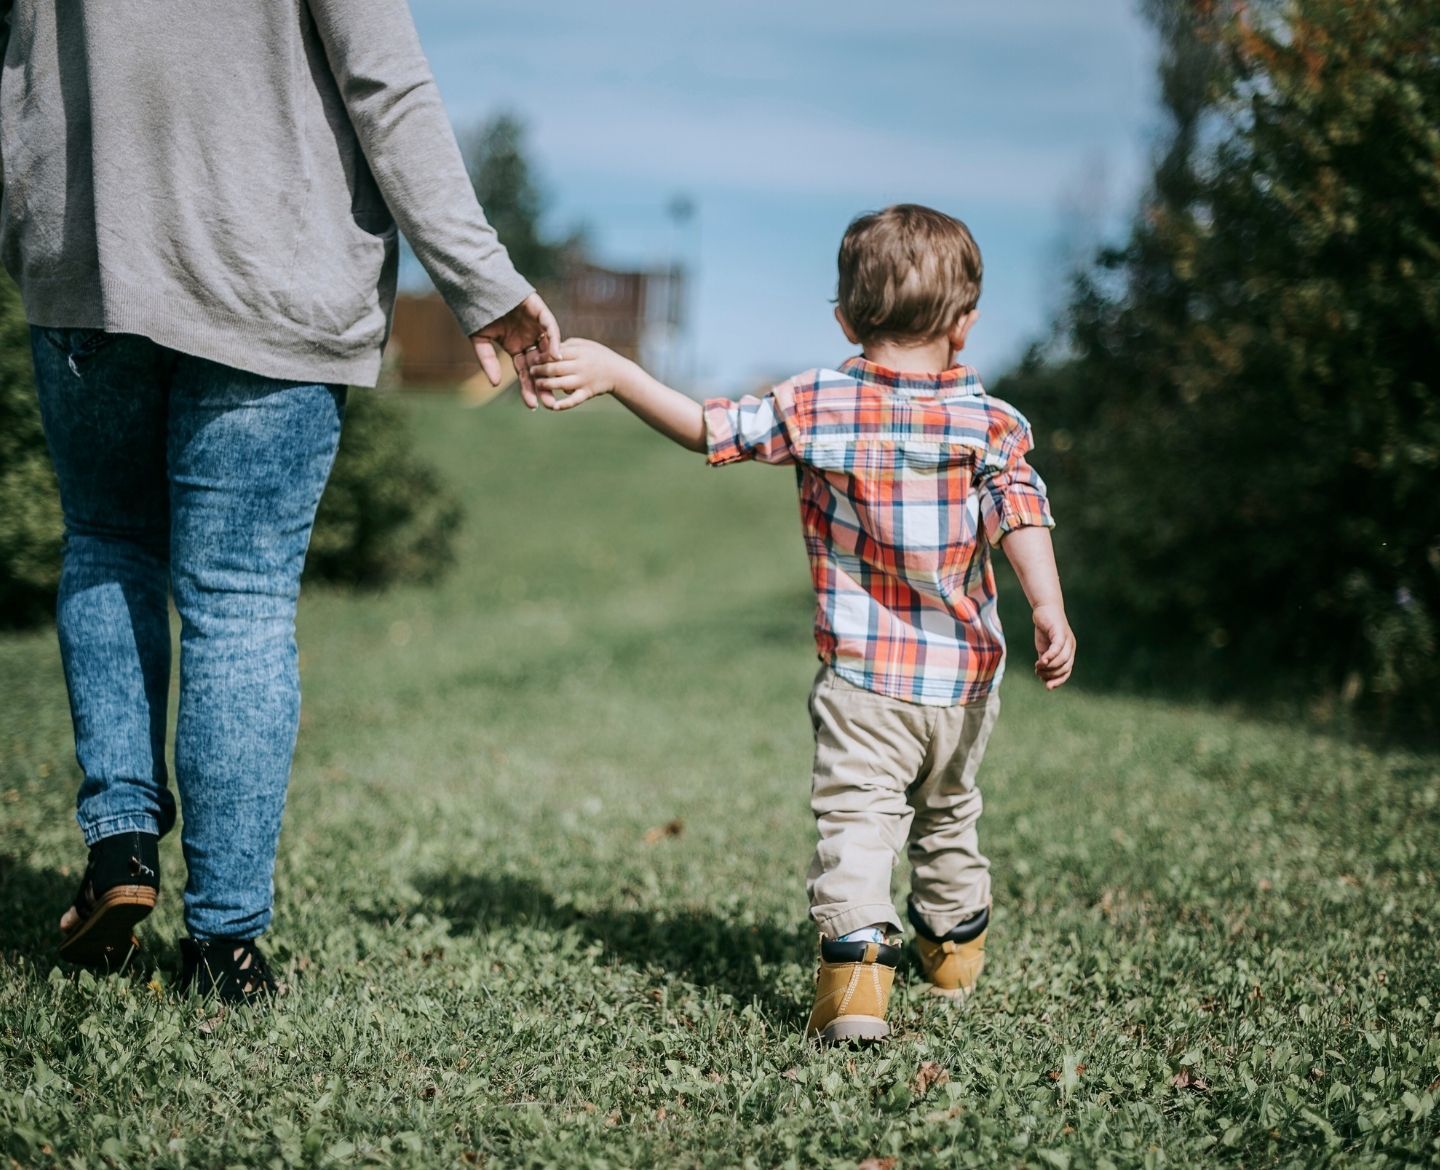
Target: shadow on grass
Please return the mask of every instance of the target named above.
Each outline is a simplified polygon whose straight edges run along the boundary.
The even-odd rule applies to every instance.
[[[416,884],[457,932],[480,934],[523,926],[554,932],[578,931],[585,940],[601,944],[606,956],[641,971],[660,969],[688,982],[727,993],[743,1003],[754,1002],[778,1026],[798,1026],[810,1005],[776,992],[776,967],[791,963],[810,963],[814,956],[814,938],[809,928],[774,927],[736,922],[707,910],[651,911],[604,906],[581,908],[564,903],[534,880],[511,875],[451,874],[429,877]]]
[[[80,969],[60,960],[57,949],[60,940],[57,925],[73,894],[79,878],[56,869],[38,869],[7,855],[0,854],[0,961],[30,966],[41,979],[54,967],[71,973]],[[127,977],[148,981],[158,964],[158,956],[152,951],[141,950],[131,957],[124,970]]]

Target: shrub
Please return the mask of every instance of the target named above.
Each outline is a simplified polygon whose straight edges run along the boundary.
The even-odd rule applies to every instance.
[[[372,587],[405,581],[431,581],[452,562],[452,537],[461,517],[461,509],[432,468],[415,455],[407,419],[397,406],[382,395],[366,390],[351,392],[340,452],[317,518],[306,576],[347,585]],[[28,330],[17,292],[7,279],[0,278],[0,623],[10,626],[31,625],[51,613],[59,577],[62,525],[57,488],[42,431],[34,392]]]
[[[33,385],[28,328],[16,289],[7,277],[0,276],[0,620],[6,625],[29,624],[50,611],[59,575],[62,524],[55,479],[45,445]]]
[[[349,586],[376,587],[394,583],[432,581],[453,563],[453,538],[463,510],[432,467],[416,457],[407,418],[397,404],[381,391],[351,390],[339,454],[317,517],[307,565],[307,576]]]

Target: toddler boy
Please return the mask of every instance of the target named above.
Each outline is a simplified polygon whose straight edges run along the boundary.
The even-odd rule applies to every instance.
[[[797,465],[802,524],[817,597],[815,631],[821,665],[809,702],[816,742],[811,798],[820,839],[806,879],[812,915],[821,933],[816,999],[806,1033],[825,1042],[881,1040],[902,930],[889,889],[896,855],[905,847],[912,869],[908,911],[921,970],[934,993],[957,999],[969,994],[982,970],[991,899],[988,865],[976,838],[982,803],[975,777],[998,714],[1004,653],[989,549],[999,544],[1014,567],[1033,612],[1038,675],[1050,690],[1066,682],[1075,655],[1048,530],[1052,523],[1043,482],[1026,461],[1031,429],[1017,409],[985,394],[975,372],[954,362],[976,319],[982,272],[981,254],[964,223],[918,205],[898,205],[854,220],[840,245],[837,321],[863,356],[794,377],[762,396],[695,402],[604,347],[584,340],[565,340],[560,361],[530,361],[530,372],[543,404],[560,411],[609,392],[649,425],[717,465],[747,460]]]

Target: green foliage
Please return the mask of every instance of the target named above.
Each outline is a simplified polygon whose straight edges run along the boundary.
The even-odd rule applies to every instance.
[[[546,201],[527,153],[524,123],[513,114],[501,113],[481,124],[465,137],[463,147],[472,184],[485,215],[504,243],[517,270],[533,282],[544,283],[560,276],[567,253],[584,247],[580,232],[561,238],[549,236],[543,226]]]
[[[462,511],[433,468],[415,455],[406,416],[382,395],[356,390],[350,396],[340,452],[317,517],[307,569],[309,577],[346,585],[372,587],[411,581],[434,581],[453,560],[452,544]],[[51,613],[60,570],[62,522],[55,480],[45,443],[34,393],[27,327],[17,293],[9,280],[0,280],[0,626],[29,625],[43,620]]]
[[[1217,711],[1075,691],[1044,694],[1016,658],[981,781],[987,799],[981,839],[994,867],[995,918],[981,990],[961,1011],[930,1001],[907,971],[893,1005],[894,1041],[876,1050],[816,1052],[801,1040],[816,956],[802,885],[815,834],[807,806],[812,606],[790,475],[760,466],[718,472],[649,434],[617,406],[539,419],[503,402],[480,412],[406,401],[424,455],[461,486],[473,521],[457,538],[458,567],[435,589],[398,588],[359,601],[313,590],[301,601],[306,707],[281,850],[271,951],[292,990],[270,1014],[224,1013],[173,997],[183,868],[176,834],[163,842],[166,894],[140,932],[147,950],[127,977],[100,981],[53,967],[54,924],[82,853],[71,816],[68,714],[51,637],[0,637],[0,705],[8,720],[0,776],[0,1153],[27,1167],[566,1167],[776,1168],[934,1170],[1134,1170],[1200,1166],[1372,1170],[1440,1160],[1440,924],[1433,910],[1440,859],[1440,758],[1360,746]],[[647,844],[647,830],[679,818],[684,833]]]
[[[62,524],[55,482],[44,440],[33,386],[28,329],[17,291],[7,276],[0,275],[0,625],[25,624],[48,612],[58,581]]]
[[[1064,552],[1079,582],[1139,643],[1170,642],[1172,666],[1208,661],[1230,678],[1270,674],[1440,725],[1440,411],[1435,360],[1440,308],[1440,8],[1436,0],[1299,0],[1286,6],[1167,4],[1166,85],[1176,129],[1128,242],[1080,280],[1070,314],[1067,358],[1030,361],[1002,387],[1053,436],[1046,468],[1062,503]]]
[[[452,541],[463,511],[434,468],[415,454],[406,415],[381,391],[351,390],[339,454],[319,510],[307,560],[308,577],[353,586],[377,587],[407,581],[432,582],[453,562]]]

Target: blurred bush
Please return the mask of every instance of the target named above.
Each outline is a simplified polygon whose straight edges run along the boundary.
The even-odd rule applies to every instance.
[[[433,469],[415,454],[408,421],[400,406],[382,394],[362,389],[350,393],[340,452],[318,515],[306,576],[346,585],[372,587],[437,578],[453,560],[452,539],[461,517],[461,507]],[[34,393],[28,331],[18,294],[9,280],[0,276],[0,625],[21,626],[44,620],[51,612],[59,577],[62,524],[56,483],[44,441]]]
[[[1220,670],[1215,677],[1364,702],[1396,717],[1440,727],[1440,402],[1436,383],[1440,309],[1440,6],[1437,0],[1300,0],[1284,5],[1153,3],[1163,37],[1162,85],[1172,130],[1126,245],[1105,253],[1078,279],[1060,343],[1031,356],[998,390],[1034,415],[1040,431],[1041,465],[1060,500],[1060,539],[1082,606],[1111,627],[1112,649],[1142,673]]]
[[[29,624],[49,613],[59,576],[62,524],[54,475],[45,445],[33,385],[28,329],[17,291],[9,279],[0,274],[0,625]]]
[[[453,541],[463,511],[434,468],[415,455],[409,423],[401,407],[385,391],[351,390],[339,454],[318,513],[307,564],[307,577],[353,586],[375,587],[398,583],[434,581],[454,562]]]

